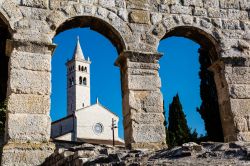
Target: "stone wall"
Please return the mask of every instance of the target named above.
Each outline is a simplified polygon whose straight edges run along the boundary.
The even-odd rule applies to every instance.
[[[53,145],[49,142],[50,134],[50,119],[49,115],[50,107],[51,81],[51,57],[54,47],[52,40],[55,35],[65,30],[77,27],[89,27],[107,37],[117,49],[119,54],[117,62],[121,69],[123,108],[126,146],[132,148],[153,148],[158,149],[165,146],[165,133],[163,125],[163,113],[162,95],[160,91],[161,83],[158,71],[160,55],[157,50],[160,41],[171,36],[182,36],[193,40],[210,50],[213,63],[210,69],[214,71],[219,99],[221,117],[225,141],[239,140],[250,141],[250,105],[250,70],[249,66],[250,44],[250,0],[244,0],[124,0],[1,0],[0,5],[0,17],[3,21],[2,25],[8,26],[12,38],[7,41],[7,48],[6,52],[9,57],[8,90],[7,94],[8,102],[8,111],[6,127],[5,145],[3,151],[3,165],[9,165],[21,162],[24,165],[35,165],[41,163],[53,150]]]

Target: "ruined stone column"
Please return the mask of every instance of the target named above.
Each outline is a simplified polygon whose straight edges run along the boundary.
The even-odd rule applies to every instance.
[[[54,144],[49,143],[50,137],[50,130],[51,122],[49,113],[50,111],[51,76],[51,52],[50,45],[39,43],[33,43],[25,41],[16,41],[12,40],[7,42],[7,54],[10,58],[9,65],[9,71],[8,90],[7,97],[8,101],[7,108],[7,117],[5,135],[5,145],[3,149],[2,161],[2,165],[39,165],[44,162],[46,157],[52,153],[54,149]]]
[[[124,126],[125,142],[127,148],[133,148],[131,149],[141,148],[160,149],[166,146],[165,138],[166,138],[165,132],[163,110],[163,99],[162,94],[160,90],[161,86],[161,82],[158,71],[159,67],[158,61],[162,54],[154,53],[147,53],[127,51],[122,53],[118,59],[116,64],[120,66],[121,71],[122,85],[123,115],[124,119],[123,122]]]
[[[226,67],[223,61],[222,60],[218,60],[211,65],[209,69],[214,73],[214,78],[216,85],[217,93],[218,97],[218,101],[220,113],[221,123],[223,131],[224,140],[225,142],[236,141],[237,139],[236,133],[236,129],[234,123],[234,116],[232,112],[232,108],[231,101],[229,94],[229,89],[228,84],[225,78],[225,71]]]
[[[229,57],[223,58],[212,65],[211,69],[212,69],[215,75],[215,79],[217,86],[220,108],[220,112],[221,116],[224,135],[224,142],[235,141],[250,141],[250,87],[250,77],[249,58],[245,56],[241,57]]]
[[[233,117],[233,123],[227,125],[230,126],[235,126],[235,136],[236,140],[241,141],[250,141],[250,76],[249,57],[248,59],[249,54],[244,54],[244,52],[241,52],[241,56],[236,57],[232,57],[234,56],[224,58],[223,61],[225,66],[224,68],[225,78],[227,82],[228,86],[228,90],[230,99],[229,101],[231,108],[231,113]]]

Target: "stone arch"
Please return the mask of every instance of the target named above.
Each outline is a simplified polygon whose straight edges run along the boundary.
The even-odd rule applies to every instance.
[[[15,28],[15,25],[14,25],[16,21],[20,20],[24,17],[21,11],[19,6],[12,0],[5,0],[1,2],[0,3],[1,6],[0,11],[0,18],[8,27],[10,33],[14,32]]]
[[[51,38],[63,31],[74,28],[83,27],[81,28],[88,27],[97,32],[98,32],[108,38],[116,48],[119,54],[123,51],[128,49],[129,45],[134,42],[133,40],[133,36],[132,32],[130,28],[127,24],[126,19],[119,16],[115,13],[111,11],[99,6],[99,7],[80,5],[78,11],[74,10],[69,13],[67,13],[60,11],[54,11],[50,13],[47,17],[47,22],[52,30],[50,34]],[[74,8],[72,5],[68,4],[67,8]]]
[[[118,52],[119,53],[123,51],[126,48],[124,40],[117,30],[106,22],[100,19],[95,17],[85,16],[79,16],[67,20],[56,29],[56,35],[66,30],[68,30],[74,28],[80,27],[85,28],[83,27],[88,27],[93,30],[103,35],[111,41],[112,43],[116,48]]]
[[[213,36],[213,35],[202,29],[192,26],[177,26],[166,31],[165,35],[161,38],[161,40],[174,36],[187,38],[197,43],[201,46],[202,52],[208,55],[211,62],[211,67],[210,65],[209,70],[213,72],[214,76],[214,81],[215,81],[218,99],[219,108],[220,116],[222,127],[224,139],[224,141],[228,142],[229,141],[233,141],[237,140],[235,133],[236,129],[236,126],[232,124],[234,124],[234,117],[230,104],[230,97],[227,82],[225,76],[223,73],[224,67],[225,69],[224,63],[221,57],[221,54],[220,41]]]
[[[166,31],[165,35],[160,39],[163,40],[169,37],[175,36],[180,37],[184,37],[189,39],[197,43],[203,48],[209,49],[211,53],[211,60],[214,62],[218,60],[219,60],[220,56],[219,54],[220,52],[220,46],[219,48],[220,41],[219,41],[212,35],[208,32],[202,29],[192,26],[177,26]]]

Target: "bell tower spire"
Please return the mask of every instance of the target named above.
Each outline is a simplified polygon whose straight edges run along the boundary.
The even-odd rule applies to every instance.
[[[67,114],[69,115],[73,114],[76,110],[89,106],[90,106],[90,67],[91,61],[89,60],[85,60],[85,59],[80,42],[80,40],[78,36],[72,59],[67,62],[66,64],[67,68]]]
[[[85,60],[85,59],[81,46],[79,36],[77,36],[77,43],[75,47],[73,59],[76,60]]]

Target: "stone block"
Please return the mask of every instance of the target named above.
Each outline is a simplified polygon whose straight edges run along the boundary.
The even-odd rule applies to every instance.
[[[51,155],[54,151],[55,147],[55,145],[51,143],[10,143],[6,145],[3,147],[2,161],[1,165],[4,166],[23,165],[28,166],[36,165],[40,165],[44,163],[45,159]]]
[[[125,2],[127,3],[127,8],[132,9],[143,9],[144,10],[149,8],[148,0],[135,0],[137,1],[133,0],[129,0]]]
[[[79,2],[85,5],[93,5],[94,1],[92,0],[79,0]]]
[[[123,113],[124,117],[128,115],[130,116],[133,112],[142,113],[163,113],[163,100],[161,92],[159,90],[157,91],[130,91],[132,90],[129,91],[124,93],[123,96]]]
[[[127,74],[134,75],[143,75],[141,76],[149,75],[153,75],[158,76],[159,74],[158,75],[158,70],[144,69],[136,69],[128,68],[127,72],[129,73]]]
[[[153,25],[157,24],[158,23],[162,20],[162,14],[160,13],[154,13],[152,14],[151,15],[151,21]]]
[[[46,33],[43,33],[38,31],[34,29],[29,29],[29,28],[27,29],[23,29],[18,32],[20,33],[14,33],[13,35],[13,39],[21,41],[24,43],[28,42],[27,41],[31,43],[50,44],[51,44],[51,40],[50,36]],[[31,49],[33,50],[29,50],[32,52],[39,52],[35,49]],[[41,48],[41,45],[40,46]]]
[[[15,69],[11,67],[9,81],[9,88],[10,92],[17,93],[21,93],[26,94],[30,93],[33,94],[46,95],[50,95],[51,89],[51,76],[50,72],[33,71],[29,70],[19,69]]]
[[[133,122],[140,124],[163,124],[165,119],[164,118],[162,111],[161,113],[152,113],[154,112],[146,113],[142,113],[135,111],[132,112],[125,117],[124,118],[124,124],[123,122],[124,128],[125,128],[129,126]]]
[[[250,99],[250,83],[249,85],[247,84],[230,84],[229,87],[230,92],[229,92],[231,97],[237,99]]]
[[[230,100],[231,108],[231,109],[234,115],[241,116],[249,116],[250,114],[250,99],[232,99]]]
[[[133,90],[156,90],[160,88],[161,86],[161,81],[159,77],[160,76],[154,76],[148,75],[144,76],[138,75],[129,75],[128,78],[128,89]]]
[[[200,26],[205,28],[208,29],[212,28],[212,24],[210,19],[204,19],[204,18],[200,20]]]
[[[158,70],[160,67],[158,63],[145,63],[139,62],[141,63],[136,62],[132,62],[128,61],[127,63],[127,67],[129,68],[138,69],[145,69],[154,70]]]
[[[31,7],[44,8],[48,8],[49,0],[22,0],[22,5]]]
[[[226,69],[228,70],[225,70],[225,77],[228,83],[231,84],[250,84],[250,68],[248,67],[234,67],[230,68],[230,67]]]
[[[126,6],[126,2],[123,0],[115,0],[115,3],[116,7],[121,8],[125,8]]]
[[[115,0],[99,0],[99,4],[104,7],[110,8],[115,7]]]
[[[192,14],[192,10],[191,7],[178,5],[175,5],[171,6],[171,13],[174,14],[186,14],[191,15]]]
[[[219,8],[219,0],[207,0],[203,1],[204,5],[205,8]]]
[[[49,141],[50,137],[51,120],[50,119],[49,115],[37,114],[13,114],[9,113],[7,117],[7,124],[6,128],[7,132],[7,140],[11,142],[20,141],[26,142],[30,141],[39,142],[45,142]]]
[[[1,5],[1,7],[6,13],[8,17],[12,19],[12,21],[17,20],[22,18],[23,16],[17,5],[16,6],[15,2],[7,0],[5,0]],[[10,22],[11,25],[14,22]]]
[[[221,18],[221,10],[216,8],[208,8],[208,16],[212,18]]]
[[[165,142],[159,142],[157,143],[131,143],[126,145],[127,148],[128,146],[128,148],[137,150],[138,149],[144,149],[157,150],[161,150],[165,148],[167,148],[167,146]]]
[[[40,71],[46,71],[50,72],[51,70],[51,56],[52,55],[48,54],[32,53],[17,51],[15,51],[11,53],[10,64],[13,68],[18,69],[22,69]]]
[[[203,1],[201,0],[183,0],[183,5],[186,6],[192,6],[203,7]]]
[[[233,9],[229,9],[228,12],[228,18],[234,19],[247,20],[248,18],[248,12],[246,11],[242,11]]]
[[[239,132],[241,133],[237,133],[237,140],[240,141],[249,142],[250,140],[250,132]]]
[[[15,94],[13,93],[9,96],[8,101],[8,112],[13,114],[18,113],[37,114],[44,114],[48,115],[50,110],[50,96],[48,95],[41,95],[23,94]]]
[[[241,0],[240,3],[240,8],[243,10],[249,10],[250,8],[250,1],[248,0]]]
[[[165,134],[165,128],[163,124],[159,124],[151,125],[153,124],[148,125],[138,124],[134,122],[132,122],[133,129],[132,138],[134,142],[141,143],[148,143],[161,142],[165,142],[166,135]]]
[[[192,16],[184,15],[186,16],[182,16],[182,20],[184,24],[189,24],[189,25],[193,23],[193,17]]]
[[[220,0],[220,6],[221,8],[230,9],[230,8],[239,9],[239,0]]]
[[[193,14],[196,16],[207,16],[207,10],[203,8],[197,7],[196,6],[193,10]]]
[[[129,15],[129,21],[133,23],[144,24],[150,24],[150,16],[149,12],[140,10],[136,10],[132,11]]]

